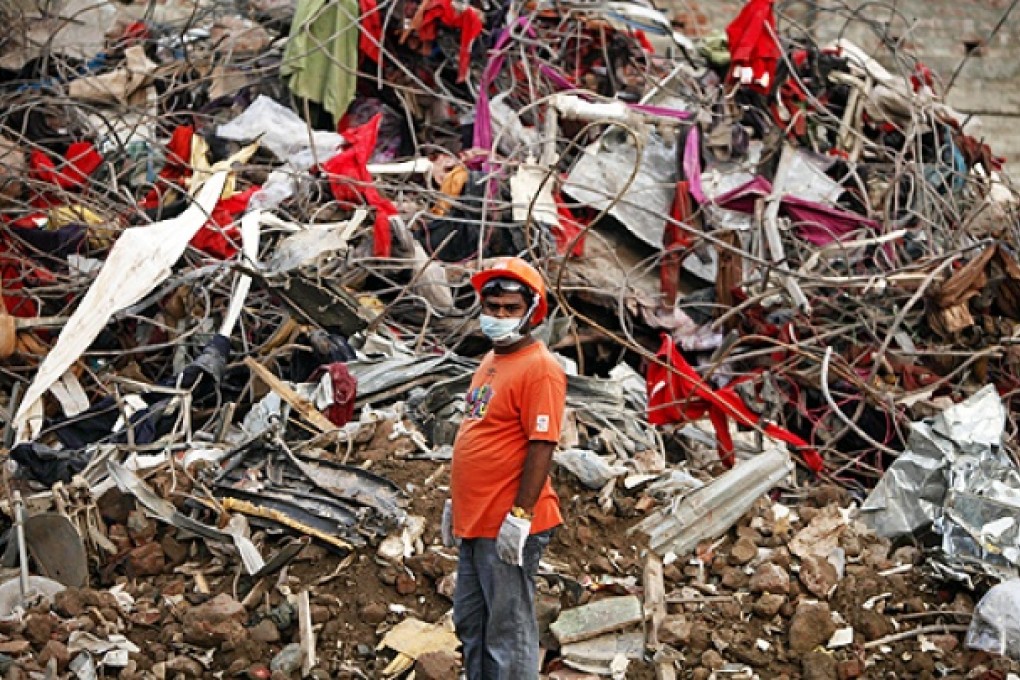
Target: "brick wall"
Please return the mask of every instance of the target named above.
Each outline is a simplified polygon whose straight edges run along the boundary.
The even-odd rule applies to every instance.
[[[1011,0],[898,0],[881,4],[859,0],[819,0],[810,4],[799,0],[777,0],[781,30],[796,23],[813,26],[816,37],[822,42],[843,35],[857,43],[888,67],[895,67],[890,51],[882,46],[881,33],[907,47],[947,83],[968,50],[972,52],[949,92],[948,102],[962,113],[979,116],[981,123],[980,132],[996,154],[1007,156],[1012,177],[1020,179],[1020,5],[1016,8],[991,40],[985,39],[1010,5]],[[656,0],[687,35],[698,36],[727,25],[744,4],[742,0]],[[858,8],[865,4],[869,6],[858,19],[848,20],[849,11],[834,8]]]

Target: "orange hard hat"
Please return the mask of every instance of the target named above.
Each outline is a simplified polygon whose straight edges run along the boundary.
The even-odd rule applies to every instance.
[[[519,257],[503,257],[495,260],[490,267],[474,274],[471,278],[471,284],[480,296],[485,284],[494,279],[510,279],[518,282],[528,287],[537,297],[537,304],[530,320],[533,325],[541,324],[548,312],[548,306],[545,285],[541,275],[535,268]]]

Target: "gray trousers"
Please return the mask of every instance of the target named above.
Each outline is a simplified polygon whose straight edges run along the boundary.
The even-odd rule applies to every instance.
[[[464,671],[468,680],[537,680],[539,672],[539,634],[535,611],[535,578],[541,556],[552,535],[552,530],[529,536],[525,546],[523,567],[511,566],[498,558],[493,539],[466,539],[461,542],[454,602],[454,624],[463,648]]]

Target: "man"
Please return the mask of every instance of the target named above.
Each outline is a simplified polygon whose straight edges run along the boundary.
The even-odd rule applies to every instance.
[[[535,680],[539,671],[539,638],[534,606],[536,576],[540,558],[554,528],[562,523],[558,499],[549,482],[551,459],[560,434],[566,395],[566,375],[544,344],[531,337],[531,328],[543,320],[548,310],[543,279],[535,269],[519,258],[503,258],[471,279],[481,301],[481,329],[494,345],[474,374],[466,400],[466,412],[453,448],[451,495],[443,514],[443,541],[450,546],[461,539],[454,607],[454,623],[463,647],[464,667],[468,680]]]

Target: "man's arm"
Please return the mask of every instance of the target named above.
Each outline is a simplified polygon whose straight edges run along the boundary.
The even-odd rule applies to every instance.
[[[552,442],[538,441],[530,441],[518,491],[515,501],[515,505],[520,507],[529,513],[532,512],[550,472],[552,456],[557,444]]]

